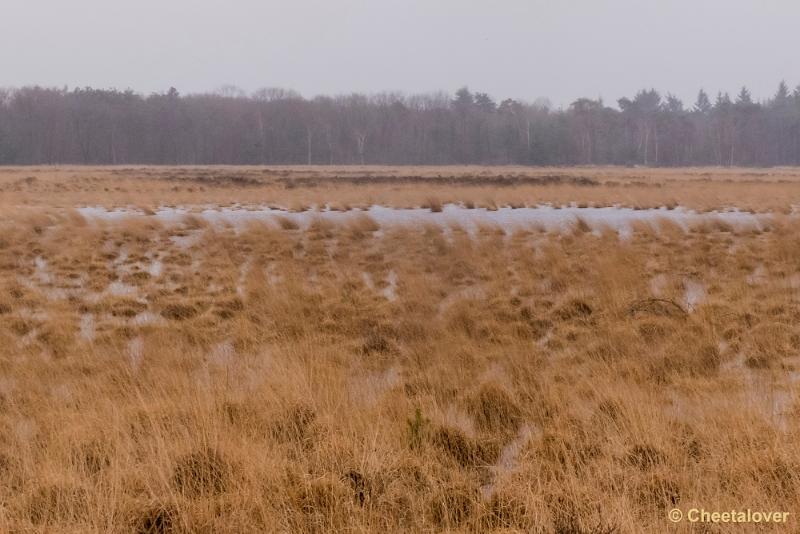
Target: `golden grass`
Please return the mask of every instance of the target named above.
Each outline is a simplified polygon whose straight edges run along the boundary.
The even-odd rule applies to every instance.
[[[617,205],[642,208],[679,205],[704,211],[736,207],[746,210],[789,213],[800,193],[800,171],[796,168],[751,169],[747,168],[704,168],[668,169],[600,167],[543,168],[513,167],[183,167],[25,167],[0,169],[0,205],[4,211],[28,206],[73,207],[80,205],[133,206],[148,209],[161,205],[203,205],[260,204],[279,205],[296,212],[327,205],[336,211],[374,204],[399,207],[427,207],[437,210],[444,204],[453,203],[486,208],[532,206],[542,203],[599,207]]]
[[[62,192],[56,188],[39,197],[22,191],[2,192],[0,230],[0,531],[83,532],[437,531],[638,532],[689,531],[689,525],[672,525],[665,514],[672,508],[794,510],[800,491],[797,396],[800,301],[800,224],[791,217],[777,218],[764,232],[740,232],[716,221],[683,229],[666,221],[636,226],[628,240],[609,230],[593,234],[583,220],[564,233],[482,227],[473,236],[457,226],[424,225],[383,228],[365,214],[340,225],[318,218],[305,228],[286,218],[239,228],[210,225],[194,214],[168,225],[150,217],[104,222],[82,220],[67,205],[102,198],[97,191]],[[327,201],[343,208],[393,196],[433,208],[442,199],[485,205],[487,193],[459,185],[418,191],[357,185],[331,189]],[[68,190],[74,175],[98,176],[91,184],[114,184],[108,170],[75,169],[47,171]],[[290,202],[293,194],[312,200],[317,190],[264,188],[264,202]],[[120,179],[138,205],[152,209],[163,200],[132,190],[135,179]],[[739,191],[737,183],[714,183],[716,199]],[[490,193],[499,205],[513,192],[498,188]],[[237,201],[255,198],[238,188],[228,194]],[[182,192],[162,203],[193,200]],[[204,185],[209,198],[227,192]],[[51,181],[42,177],[19,189]]]

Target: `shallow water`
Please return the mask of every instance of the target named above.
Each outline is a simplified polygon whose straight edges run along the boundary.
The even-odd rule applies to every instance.
[[[94,341],[96,333],[95,320],[94,315],[89,313],[81,315],[80,328],[80,333],[79,331],[80,338],[86,341]]]
[[[34,276],[38,279],[40,283],[46,284],[51,283],[52,279],[51,275],[50,275],[47,261],[42,258],[41,256],[37,256],[34,260],[35,268]]]
[[[670,221],[685,229],[691,222],[720,221],[739,229],[760,229],[765,221],[772,217],[768,214],[758,214],[736,210],[700,213],[681,207],[673,209],[663,208],[639,210],[621,207],[577,207],[573,206],[557,207],[546,205],[522,208],[505,207],[492,210],[481,208],[469,209],[452,203],[444,206],[441,212],[434,212],[426,208],[400,209],[374,205],[365,210],[335,211],[325,209],[295,212],[267,206],[249,207],[164,207],[157,209],[153,215],[147,215],[142,211],[134,209],[117,209],[111,210],[101,207],[85,207],[77,209],[86,219],[119,220],[126,218],[151,216],[165,223],[178,223],[185,216],[191,214],[213,224],[227,224],[239,226],[252,221],[270,221],[277,225],[277,217],[291,220],[303,229],[316,219],[338,222],[354,221],[359,216],[366,214],[382,226],[428,223],[443,225],[459,225],[469,232],[474,232],[480,225],[495,225],[508,231],[518,228],[536,226],[551,231],[567,231],[581,219],[593,232],[608,228],[618,231],[622,237],[629,235],[633,224],[639,222],[655,224],[660,220]]]
[[[143,337],[139,336],[130,340],[127,347],[127,356],[132,369],[137,372],[141,365],[144,355],[144,342]]]
[[[685,293],[684,298],[684,305],[689,312],[694,311],[698,305],[704,301],[706,297],[706,288],[704,284],[697,280],[686,278],[684,282]]]
[[[163,264],[161,260],[155,259],[147,267],[146,271],[153,277],[159,277],[163,270]]]
[[[386,278],[387,286],[383,289],[381,293],[387,300],[391,301],[395,301],[397,297],[396,293],[398,281],[398,277],[395,271],[391,270],[388,274]]]
[[[114,281],[108,285],[106,289],[106,293],[115,296],[129,296],[134,295],[138,292],[138,288],[134,286],[118,281]]]

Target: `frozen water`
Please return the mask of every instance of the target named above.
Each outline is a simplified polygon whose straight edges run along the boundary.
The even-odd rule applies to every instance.
[[[705,285],[699,281],[687,278],[684,282],[685,293],[684,298],[684,302],[688,311],[694,311],[695,308],[705,300],[706,294]]]
[[[142,337],[137,337],[130,340],[127,347],[127,354],[131,368],[135,371],[137,371],[141,365],[144,355],[144,341]]]
[[[736,210],[699,213],[682,207],[673,209],[661,208],[636,210],[622,207],[554,207],[549,205],[521,208],[506,207],[490,210],[483,208],[469,209],[453,204],[444,205],[442,212],[434,212],[426,208],[400,209],[374,205],[365,210],[291,212],[273,207],[261,206],[251,208],[235,207],[210,207],[194,212],[188,207],[162,207],[155,211],[154,217],[166,223],[179,223],[182,217],[190,212],[212,224],[229,224],[238,228],[251,221],[270,221],[277,226],[277,216],[291,220],[302,228],[308,227],[315,218],[336,222],[348,222],[366,213],[381,226],[433,223],[445,227],[456,224],[473,234],[480,225],[497,225],[507,232],[536,225],[550,231],[568,231],[580,218],[595,232],[608,228],[615,230],[624,238],[631,235],[633,223],[644,222],[655,225],[660,219],[670,221],[685,229],[692,222],[707,220],[719,220],[739,229],[761,229],[764,221],[772,217],[768,214],[758,214]],[[77,210],[88,219],[116,220],[125,217],[145,216],[143,212],[134,209],[122,210],[107,210],[101,207],[84,207]],[[179,245],[188,246],[193,244],[193,239],[172,238]]]
[[[95,337],[95,322],[94,315],[89,313],[81,315],[80,328],[80,336],[83,340],[88,341],[93,341]]]
[[[147,266],[147,271],[153,278],[158,277],[161,275],[163,268],[163,264],[161,260],[155,259]]]
[[[382,294],[388,301],[393,301],[397,299],[396,292],[398,280],[398,276],[394,270],[391,270],[388,274],[386,280],[388,285],[382,290]]]

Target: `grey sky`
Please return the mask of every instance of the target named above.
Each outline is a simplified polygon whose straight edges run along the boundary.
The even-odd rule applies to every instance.
[[[782,78],[793,87],[800,82],[800,30],[800,2],[789,0],[445,0],[3,0],[0,4],[0,86],[42,85],[132,88],[141,92],[162,91],[173,85],[183,92],[208,91],[229,83],[249,91],[266,86],[292,87],[305,95],[392,90],[407,92],[453,91],[463,84],[499,98],[510,97],[530,100],[548,96],[555,105],[565,105],[579,96],[603,97],[609,104],[646,86],[674,93],[690,103],[701,86],[713,95],[721,89],[735,93],[744,83],[757,99],[770,96]]]

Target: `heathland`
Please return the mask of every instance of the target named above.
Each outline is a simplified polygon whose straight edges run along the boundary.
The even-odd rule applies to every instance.
[[[794,208],[800,196],[800,169],[432,167],[29,167],[0,169],[0,530],[14,532],[266,532],[481,531],[582,533],[690,532],[692,525],[668,521],[670,509],[795,511],[800,493],[797,385],[800,374],[800,222]],[[375,207],[395,213],[409,216],[379,217]],[[707,532],[723,532],[729,525],[707,525]],[[509,225],[513,212],[528,214]]]

